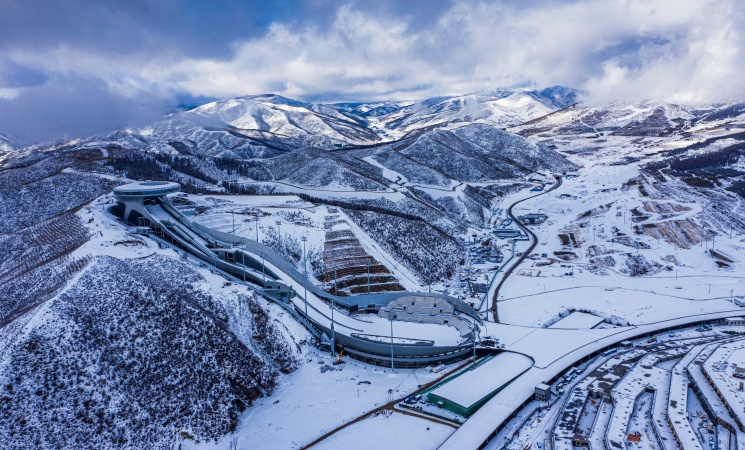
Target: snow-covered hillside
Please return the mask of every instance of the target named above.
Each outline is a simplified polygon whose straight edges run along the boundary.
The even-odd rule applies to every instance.
[[[219,278],[190,264],[175,253],[130,233],[106,211],[112,199],[104,200],[121,181],[113,176],[83,171],[100,158],[100,152],[81,150],[18,158],[17,166],[0,171],[0,416],[0,447],[17,449],[86,448],[168,448],[181,442],[201,442],[221,437],[236,427],[240,413],[259,397],[271,394],[279,375],[296,369],[297,346],[290,347],[292,323],[277,328],[272,309],[244,288],[227,290]]]
[[[8,138],[0,133],[0,153],[10,152],[14,148],[9,138]]]
[[[404,133],[426,127],[478,122],[490,124],[499,127],[514,126],[564,108],[576,103],[576,91],[567,88],[556,86],[539,91],[527,89],[499,89],[482,91],[464,95],[428,99],[400,109],[382,117],[381,122],[388,128]]]
[[[548,171],[557,172],[573,170],[575,166],[553,150],[541,144],[536,144],[518,136],[485,124],[470,124],[451,130],[434,130],[425,132],[415,137],[407,138],[394,143],[360,151],[353,153],[362,158],[371,157],[386,169],[412,184],[447,186],[464,182],[481,182],[491,180],[515,179],[536,172]]]
[[[215,101],[184,112],[175,113],[149,125],[132,129],[112,131],[70,141],[58,141],[36,144],[30,148],[39,151],[93,147],[109,147],[146,150],[152,152],[238,158],[264,158],[307,147],[330,149],[351,145],[368,145],[395,140],[413,131],[438,127],[452,127],[474,122],[485,123],[499,127],[514,126],[566,107],[576,102],[576,91],[567,88],[553,87],[538,91],[526,89],[496,89],[459,96],[434,98],[415,103],[408,102],[348,103],[309,103],[272,94],[247,96]],[[0,135],[0,152],[4,141]]]

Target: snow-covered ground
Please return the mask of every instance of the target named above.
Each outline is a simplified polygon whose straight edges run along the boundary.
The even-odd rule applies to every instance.
[[[239,448],[299,448],[310,443],[319,436],[347,423],[360,415],[394,400],[402,398],[416,390],[417,386],[436,380],[439,376],[424,369],[392,370],[372,366],[345,358],[346,363],[338,366],[330,365],[336,358],[307,347],[307,354],[300,368],[280,381],[280,387],[270,396],[260,400],[243,414],[237,430],[217,443],[209,443],[197,447],[201,449],[226,449],[232,440],[237,440]],[[443,439],[453,432],[453,428],[395,413],[384,422],[392,427],[402,419],[406,429],[419,423],[439,432],[432,433]],[[345,429],[345,433],[358,428],[362,424],[356,424]],[[378,418],[371,418],[371,423],[377,423]]]
[[[333,450],[347,448],[366,450],[403,448],[414,450],[428,450],[434,448],[454,432],[454,428],[414,417],[393,412],[389,414],[381,414],[368,418],[337,433],[313,447],[320,450]]]

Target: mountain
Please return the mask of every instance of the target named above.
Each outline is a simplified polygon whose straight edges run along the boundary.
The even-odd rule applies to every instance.
[[[386,128],[406,132],[426,127],[450,125],[460,123],[485,123],[500,127],[514,126],[567,107],[576,102],[577,92],[568,88],[556,86],[539,91],[527,89],[499,89],[482,91],[464,95],[432,98],[400,109],[381,117],[381,122]]]
[[[167,144],[182,152],[187,151],[215,156],[228,156],[232,153],[240,157],[252,156],[256,144],[267,146],[277,152],[304,147],[329,147],[335,144],[362,144],[380,141],[379,137],[367,128],[367,122],[359,117],[330,106],[312,104],[289,99],[275,95],[242,97],[210,103],[172,117],[142,132],[151,142]],[[179,149],[174,143],[173,137],[180,137],[175,141],[182,144]]]
[[[373,103],[340,103],[324,104],[299,101],[272,94],[247,96],[211,102],[188,111],[174,113],[157,122],[139,128],[113,131],[71,141],[46,143],[32,146],[36,150],[66,150],[74,148],[99,147],[126,148],[162,153],[238,158],[269,158],[298,149],[312,147],[327,149],[343,146],[370,145],[396,140],[413,131],[443,127],[454,127],[475,122],[493,125],[498,127],[515,126],[566,107],[576,101],[576,91],[562,87],[551,87],[540,91],[524,89],[498,89],[457,96],[433,98],[416,103],[377,102]]]
[[[330,148],[338,145],[371,144],[381,140],[377,133],[368,128],[368,121],[361,115],[357,115],[351,110],[330,105],[314,104],[290,99],[276,95],[256,95],[217,101],[203,105],[189,111],[176,113],[148,126],[127,130],[119,130],[69,142],[62,145],[56,144],[46,147],[63,148],[108,147],[144,150],[153,152],[233,158],[269,158],[298,149],[311,147]]]
[[[12,157],[15,149],[19,147],[19,144],[15,143],[12,139],[0,133],[0,164],[8,158]]]
[[[570,135],[574,136],[587,134],[601,136],[665,137],[676,134],[686,138],[702,132],[740,128],[745,127],[745,103],[732,103],[705,105],[685,105],[651,101],[638,103],[619,103],[601,107],[585,107],[578,105],[557,111],[510,129],[526,136],[549,132],[555,135]]]
[[[548,171],[561,172],[577,168],[558,153],[542,144],[536,144],[524,138],[485,124],[470,124],[452,130],[436,129],[392,143],[359,152],[359,159],[372,157],[377,163],[411,183],[429,185],[449,186],[456,182],[479,182],[504,179],[516,179],[534,172]]]
[[[385,116],[394,112],[403,107],[401,104],[390,102],[380,102],[376,103],[337,103],[330,105],[341,110],[349,112],[357,116],[369,118]]]
[[[13,339],[0,366],[0,433],[5,448],[60,448],[169,448],[185,436],[198,440],[216,439],[235,429],[240,413],[258,398],[272,392],[280,373],[293,371],[296,365],[291,348],[255,298],[241,298],[245,306],[244,320],[254,338],[241,337],[229,325],[230,309],[217,298],[194,287],[204,281],[193,268],[174,259],[158,256],[144,260],[101,257],[64,291],[41,307],[40,320],[32,321],[23,316],[6,330],[0,329],[0,337],[12,337],[14,327],[26,325],[26,330]],[[185,283],[162,283],[175,276]]]
[[[0,153],[8,152],[14,149],[14,147],[11,142],[10,139],[5,136],[1,134],[0,135]]]
[[[263,302],[254,296],[206,288],[208,280],[187,262],[157,252],[157,246],[113,224],[105,212],[93,212],[94,199],[108,195],[123,181],[101,173],[107,169],[98,151],[74,150],[21,155],[15,167],[0,170],[0,317],[0,448],[22,449],[85,448],[172,448],[174,441],[186,439],[202,441],[220,438],[237,426],[239,414],[255,400],[272,392],[280,374],[294,371],[297,356]]]

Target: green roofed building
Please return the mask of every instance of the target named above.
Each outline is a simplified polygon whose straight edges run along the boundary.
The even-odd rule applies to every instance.
[[[431,403],[468,418],[485,403],[510,383],[533,366],[533,359],[521,354],[510,352],[503,352],[474,368],[465,370],[428,393],[428,401]]]

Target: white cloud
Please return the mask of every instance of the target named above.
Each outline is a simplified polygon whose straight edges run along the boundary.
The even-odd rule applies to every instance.
[[[219,57],[189,56],[188,47],[179,52],[171,42],[166,52],[152,45],[122,56],[68,42],[31,52],[26,49],[8,50],[4,56],[15,64],[53,80],[81,78],[101,80],[112,93],[135,104],[152,97],[160,105],[180,94],[221,98],[270,92],[296,98],[325,101],[350,100],[404,100],[462,93],[494,87],[533,83],[542,86],[559,84],[587,91],[586,102],[594,104],[651,99],[681,102],[709,102],[730,99],[745,99],[745,39],[741,24],[745,22],[745,4],[740,0],[577,0],[560,2],[455,2],[448,8],[438,10],[434,20],[416,20],[428,3],[415,3],[420,9],[397,15],[367,11],[364,5],[338,7],[330,22],[313,20],[272,24],[259,36],[232,42],[229,53],[221,52]],[[38,90],[39,86],[3,86],[0,76],[0,98],[22,100],[24,92]]]
[[[224,60],[190,59],[168,67],[160,67],[154,77],[175,80],[178,86],[194,94],[221,97],[270,91],[296,97],[339,97],[369,99],[397,99],[464,92],[495,86],[534,82],[540,85],[563,84],[587,90],[589,102],[654,99],[682,101],[702,101],[745,96],[740,74],[745,67],[742,56],[744,43],[739,24],[743,18],[743,6],[738,0],[712,1],[621,1],[601,0],[565,3],[533,8],[519,8],[498,3],[457,3],[431,27],[413,30],[404,19],[379,19],[348,7],[340,7],[335,21],[327,28],[273,25],[263,38],[236,43],[232,57]]]

